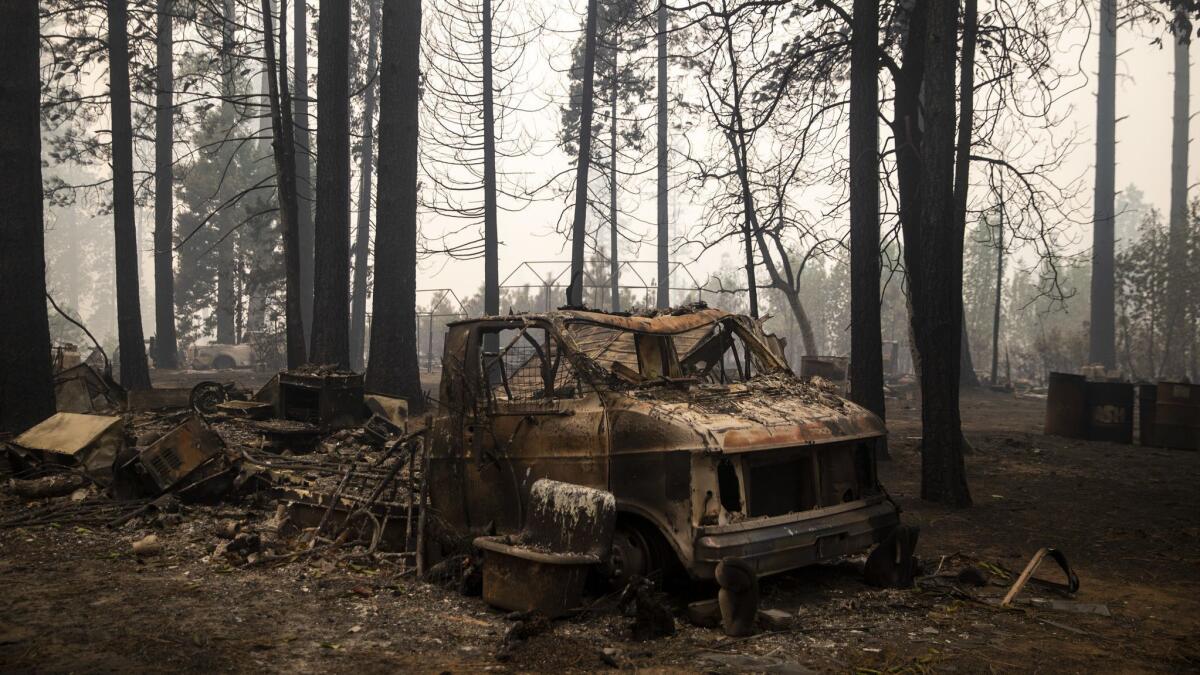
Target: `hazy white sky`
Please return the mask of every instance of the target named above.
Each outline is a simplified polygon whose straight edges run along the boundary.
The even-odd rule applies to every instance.
[[[1134,182],[1145,194],[1146,202],[1165,211],[1168,206],[1171,138],[1173,49],[1152,44],[1152,35],[1125,30],[1117,37],[1120,54],[1117,100],[1118,132],[1116,183],[1119,190]],[[500,273],[502,280],[524,260],[568,260],[569,253],[560,236],[554,233],[554,224],[564,206],[561,202],[537,203],[519,213],[500,213]],[[1061,170],[1061,181],[1082,177],[1087,190],[1079,197],[1086,210],[1080,216],[1089,218],[1094,157],[1096,39],[1090,39],[1080,60],[1086,73],[1087,82],[1060,102],[1060,112],[1069,110],[1068,127],[1078,130],[1079,144]],[[449,287],[465,298],[476,291],[482,282],[482,261],[450,262],[439,260],[423,263],[418,284],[423,289]],[[714,248],[688,267],[700,281],[720,267],[722,257],[733,251]],[[678,189],[672,195],[673,230],[678,231],[697,210]],[[639,216],[653,222],[653,176],[646,176]],[[536,167],[563,166],[567,158],[555,150],[533,162]],[[1090,246],[1090,234],[1077,226],[1073,231],[1074,249]],[[641,252],[621,251],[624,259],[650,259],[655,255],[652,246],[643,246]],[[1200,178],[1200,160],[1193,155],[1188,182],[1194,185]],[[440,231],[446,224],[427,217],[422,226],[431,234]],[[513,276],[514,283],[537,282],[532,274],[522,270]],[[1200,82],[1195,46],[1192,50],[1191,82]],[[557,124],[556,112],[550,111],[537,124]],[[1075,69],[1076,54],[1062,60],[1062,69]],[[557,86],[552,69],[548,77],[541,80],[542,85]],[[577,20],[567,17],[562,24],[578,26]],[[548,44],[542,48],[549,54],[559,51]],[[651,234],[652,225],[643,225],[647,237]],[[426,303],[428,294],[420,294],[418,302]],[[1082,44],[1084,32],[1080,29],[1077,41]],[[1194,117],[1191,126],[1193,137],[1197,128]],[[553,135],[541,128],[539,134]]]

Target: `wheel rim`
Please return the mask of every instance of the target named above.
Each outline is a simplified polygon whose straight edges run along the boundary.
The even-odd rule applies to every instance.
[[[653,549],[643,533],[634,528],[618,526],[614,534],[613,544],[610,562],[611,574],[615,587],[624,588],[635,576],[647,577],[657,566]]]

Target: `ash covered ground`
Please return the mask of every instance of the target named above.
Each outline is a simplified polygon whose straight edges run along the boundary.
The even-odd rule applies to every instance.
[[[418,579],[405,559],[358,555],[356,551],[263,562],[230,551],[229,524],[269,540],[278,509],[271,500],[255,499],[148,514],[112,530],[99,523],[62,522],[0,530],[0,664],[6,672],[141,671],[589,671],[619,668],[698,671],[842,672],[1121,671],[1178,672],[1200,668],[1200,650],[1194,639],[1200,624],[1200,494],[1198,453],[1075,441],[1041,435],[1045,398],[989,392],[967,392],[963,402],[965,429],[974,451],[966,458],[975,507],[963,511],[932,507],[920,501],[919,406],[904,396],[888,399],[892,460],[880,463],[881,479],[904,510],[904,521],[919,525],[924,575],[911,590],[879,590],[862,582],[859,559],[809,568],[762,580],[761,608],[786,611],[783,622],[746,639],[688,624],[686,603],[716,596],[716,587],[696,586],[666,599],[678,625],[675,636],[636,642],[614,596],[592,596],[589,612],[552,622],[517,621],[456,589]],[[1043,545],[1063,550],[1080,578],[1081,588],[1071,601],[1031,583],[1008,610],[995,606],[1026,561]],[[0,515],[8,519],[33,505],[4,493]],[[154,534],[160,547],[158,555],[136,556],[132,544]],[[1059,570],[1048,561],[1038,575],[1059,581]]]

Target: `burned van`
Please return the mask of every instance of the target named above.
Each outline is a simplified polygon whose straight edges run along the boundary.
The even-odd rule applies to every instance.
[[[875,452],[886,431],[880,418],[860,407],[797,379],[784,360],[780,343],[751,318],[701,306],[648,316],[629,316],[587,311],[561,311],[459,321],[448,326],[437,415],[431,428],[429,486],[431,522],[448,533],[513,532],[522,527],[532,483],[543,477],[613,492],[619,513],[611,567],[622,578],[678,562],[692,578],[711,579],[717,562],[730,557],[745,559],[763,576],[865,550],[888,535],[898,524],[898,510],[877,482]]]

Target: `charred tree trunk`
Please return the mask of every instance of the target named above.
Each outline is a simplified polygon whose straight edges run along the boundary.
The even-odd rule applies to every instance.
[[[801,300],[797,289],[784,288],[777,285],[777,289],[784,293],[801,334],[801,341],[806,355],[814,356],[818,354],[815,337],[811,322]]]
[[[881,270],[880,251],[878,124],[879,0],[855,0],[853,7],[853,25],[851,63],[850,136],[850,232],[851,322],[850,395],[853,400],[881,418],[885,418],[880,285]]]
[[[960,111],[959,115],[954,188],[955,216],[960,229],[966,234],[966,215],[969,187],[969,178],[971,147],[973,127],[974,66],[977,36],[977,0],[964,0],[963,29],[960,78]],[[960,335],[961,342],[960,355],[960,384],[977,388],[979,381],[974,369],[964,314]]]
[[[173,239],[173,87],[173,0],[159,0],[157,16],[157,55],[155,166],[155,202],[154,261],[156,348],[155,360],[157,368],[177,369],[177,342],[174,307]]]
[[[366,385],[369,390],[406,398],[411,412],[421,412],[424,402],[420,382],[416,330],[416,275],[419,55],[421,27],[421,0],[383,0],[381,44],[379,154],[375,249],[377,259],[387,263],[377,265],[374,284],[370,360],[366,375]]]
[[[300,267],[300,298],[301,320],[304,327],[306,345],[311,336],[314,289],[313,283],[314,237],[310,122],[309,113],[307,32],[308,20],[306,9],[307,0],[297,0],[294,6],[293,29],[294,54],[292,115],[294,124],[293,134],[295,138],[294,156],[298,205],[297,225]],[[280,74],[286,73],[286,62],[281,50]]]
[[[960,328],[960,338],[961,342],[960,357],[960,385],[967,387],[975,387],[979,386],[979,379],[974,369],[973,358],[971,353],[969,336],[964,318],[963,324]],[[965,317],[965,304],[959,310]]]
[[[667,98],[667,9],[665,0],[660,0],[657,11],[657,199],[657,307],[662,308],[670,307],[669,231],[668,218],[668,131]]]
[[[916,264],[910,266],[913,292],[913,330],[922,359],[921,380],[922,410],[922,499],[958,507],[971,505],[965,474],[959,402],[959,359],[941,358],[937,355],[960,354],[962,261],[963,232],[955,220],[954,189],[955,48],[957,41],[957,3],[929,2],[924,44],[924,75],[921,92],[924,130],[920,150],[922,169],[919,192],[923,217],[911,240],[906,227],[906,252],[918,248],[922,251]]]
[[[233,344],[238,342],[235,321],[238,296],[235,287],[234,239],[232,229],[236,220],[227,210],[216,221],[222,225],[220,233],[221,240],[217,245],[217,274],[216,305],[215,309],[217,329],[216,342],[223,344]],[[235,71],[237,64],[234,52],[234,32],[236,21],[234,0],[224,0],[223,7],[221,60],[222,78],[222,131],[228,133],[237,123],[233,101],[237,93],[235,89]],[[219,156],[222,164],[227,166],[231,160],[236,144],[227,141],[221,143]]]
[[[492,0],[482,0],[482,66],[483,100],[484,222],[484,312],[488,315],[500,314],[499,299],[498,232],[498,198],[497,194],[493,62],[492,56],[493,42]]]
[[[920,227],[921,207],[919,196],[921,163],[920,150],[922,139],[922,127],[920,117],[920,96],[924,67],[925,3],[915,3],[909,14],[907,31],[902,39],[902,65],[895,75],[894,112],[892,123],[892,134],[895,139],[899,214],[904,242],[902,250],[906,276],[910,285],[904,294],[909,350],[915,375],[920,379],[922,371],[922,359],[914,332],[913,298],[915,279],[913,271],[920,259],[920,249],[916,242]]]
[[[318,66],[317,198],[314,228],[314,296],[310,359],[314,363],[349,368],[349,222],[350,200],[349,127],[349,83],[347,77],[350,29],[350,5],[343,0],[321,0],[318,31]]]
[[[286,37],[286,0],[280,0],[280,57],[278,67],[274,57],[274,41],[271,27],[270,0],[263,0],[265,38],[268,78],[268,98],[270,106],[273,137],[272,146],[279,187],[280,227],[283,243],[285,274],[285,319],[287,368],[294,369],[306,363],[306,343],[301,309],[302,295],[300,284],[300,258],[298,224],[298,204],[295,151],[287,77],[283,65],[287,60]]]
[[[610,218],[610,274],[611,308],[613,312],[620,311],[619,268],[619,241],[618,218],[618,182],[617,178],[618,162],[617,158],[618,146],[618,123],[617,119],[618,109],[618,53],[620,41],[619,35],[610,49],[611,58],[610,107],[610,187],[610,202],[609,206]]]
[[[567,306],[583,306],[584,258],[588,197],[588,186],[592,138],[592,122],[594,110],[594,78],[596,51],[597,0],[588,0],[585,33],[584,68],[582,75],[582,88],[580,104],[579,141],[576,174],[576,189],[572,229],[572,241],[571,276],[567,290]]]
[[[1109,368],[1115,367],[1114,206],[1115,158],[1115,121],[1116,37],[1117,19],[1116,0],[1100,0],[1099,27],[1099,63],[1096,138],[1096,169],[1094,195],[1093,255],[1091,284],[1089,360]]]
[[[1186,376],[1190,326],[1196,319],[1185,308],[1185,297],[1187,293],[1187,232],[1188,224],[1187,199],[1189,96],[1190,91],[1189,56],[1191,24],[1185,11],[1181,9],[1176,13],[1174,62],[1173,125],[1167,287],[1167,307],[1168,317],[1163,377],[1179,380]]]
[[[37,0],[11,2],[0,28],[0,57],[6,67],[0,69],[0,166],[0,200],[6,212],[0,220],[0,324],[7,327],[0,331],[0,432],[19,433],[55,413],[46,299],[40,132],[40,59],[39,8]]]
[[[115,235],[115,255],[118,334],[120,359],[120,382],[126,389],[143,389],[151,386],[148,370],[141,319],[140,296],[138,276],[137,237],[134,219],[134,202],[131,107],[127,29],[127,8],[125,0],[112,0],[107,5],[111,116],[113,195],[113,211]]]
[[[1003,193],[1001,192],[999,201],[1000,205],[996,244],[997,251],[996,274],[992,339],[992,351],[990,375],[990,384],[994,386],[997,384],[998,373],[999,341],[1003,279],[1004,239],[1004,204]]]
[[[377,49],[379,14],[379,0],[371,0],[369,14],[367,72],[367,86],[364,96],[363,142],[360,172],[359,207],[354,257],[354,281],[350,330],[351,368],[360,372],[364,365],[364,350],[368,272],[367,261],[369,253],[372,173],[374,157],[374,119],[376,107],[375,80],[378,67],[377,60]]]
[[[904,42],[903,64],[896,78],[894,133],[896,140],[905,266],[909,281],[910,335],[914,349],[914,366],[920,379],[922,400],[922,499],[954,506],[968,506],[971,502],[966,483],[959,407],[959,358],[944,358],[945,354],[960,354],[962,230],[956,225],[954,203],[954,80],[957,7],[951,3],[917,3],[909,16],[909,30]]]

